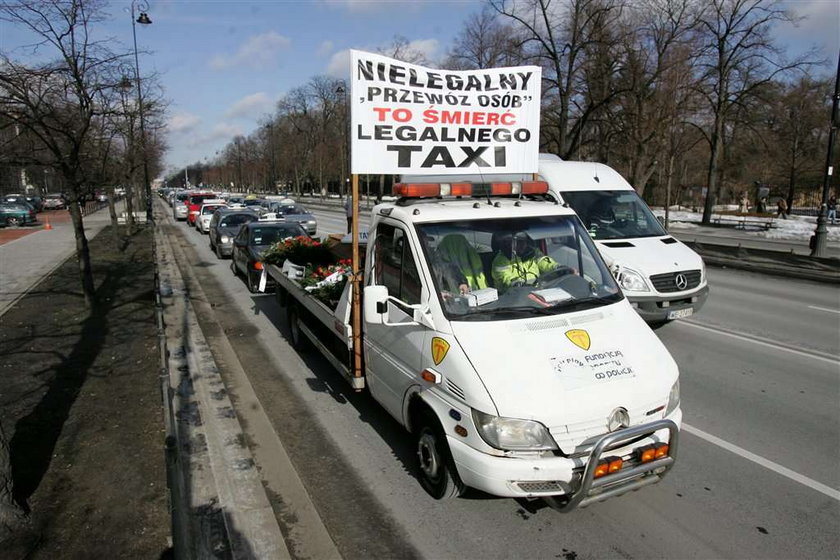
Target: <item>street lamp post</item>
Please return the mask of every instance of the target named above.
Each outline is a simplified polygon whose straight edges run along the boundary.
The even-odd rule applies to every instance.
[[[838,103],[840,103],[840,56],[838,56],[838,64],[832,106],[824,180],[822,198],[817,220],[817,224],[813,239],[811,256],[820,257],[825,256],[827,240],[827,205],[829,197],[832,171],[833,172],[832,159],[836,134],[840,123],[838,112]]]
[[[139,66],[139,59],[136,34],[136,23],[143,25],[150,25],[152,22],[147,13],[149,6],[145,0],[133,0],[131,3],[131,14],[134,50],[135,66],[135,73],[138,103],[139,118],[140,122],[141,144],[143,155],[144,189],[146,200],[146,216],[149,223],[153,221],[151,189],[148,166],[148,158],[145,129],[143,102]],[[139,16],[135,18],[135,9],[139,12]]]
[[[346,177],[346,170],[349,164],[349,160],[347,148],[348,136],[348,127],[346,111],[347,111],[347,93],[346,89],[343,85],[339,85],[335,91],[342,99],[342,143],[343,141],[341,152],[341,171],[342,179],[339,184],[345,181],[349,182],[349,178]],[[345,195],[347,191],[345,189],[342,195]]]
[[[273,124],[268,122],[265,126],[268,134],[268,144],[270,156],[269,186],[269,191],[273,193],[276,188],[275,154],[274,151]]]

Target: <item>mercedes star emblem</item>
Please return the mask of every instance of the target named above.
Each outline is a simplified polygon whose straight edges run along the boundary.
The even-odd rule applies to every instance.
[[[614,432],[623,428],[629,427],[630,423],[629,414],[625,408],[621,407],[613,410],[608,419],[608,428],[609,432]]]
[[[685,290],[688,284],[688,281],[684,274],[678,273],[675,277],[675,283],[677,288],[681,290]]]

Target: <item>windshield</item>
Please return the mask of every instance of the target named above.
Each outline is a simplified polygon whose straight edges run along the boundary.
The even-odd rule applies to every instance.
[[[208,214],[212,215],[217,209],[222,208],[225,206],[223,205],[204,205],[206,206],[202,206],[201,213],[203,215],[208,215]]]
[[[246,206],[259,206],[261,201],[257,199],[247,199],[242,202]]]
[[[291,237],[302,236],[306,236],[306,234],[298,224],[279,224],[277,225],[254,227],[251,231],[251,245],[258,246],[264,246],[271,245],[281,240]]]
[[[220,227],[230,227],[239,226],[243,224],[248,223],[255,220],[257,217],[250,214],[230,214],[232,215],[225,216],[220,223]]]
[[[668,235],[643,200],[632,190],[620,191],[567,191],[562,193],[563,199],[573,208],[589,231],[590,236],[594,239],[601,240],[661,236]]]
[[[272,205],[272,210],[277,213],[284,215],[306,214],[308,213],[302,205],[278,204],[276,203]]]
[[[546,216],[540,217],[450,222],[419,225],[417,229],[444,312],[451,320],[493,320],[535,315],[565,313],[612,303],[622,299],[621,292],[587,234],[574,216]]]

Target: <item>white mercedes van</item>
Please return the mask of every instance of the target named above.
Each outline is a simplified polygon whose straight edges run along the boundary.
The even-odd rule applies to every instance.
[[[568,204],[577,214],[617,279],[625,295],[636,310],[647,322],[655,324],[689,316],[700,310],[709,295],[704,264],[701,257],[691,249],[667,233],[646,204],[624,178],[612,168],[601,163],[565,161],[552,154],[540,154],[539,165],[540,179],[548,182],[552,194],[562,203]]]

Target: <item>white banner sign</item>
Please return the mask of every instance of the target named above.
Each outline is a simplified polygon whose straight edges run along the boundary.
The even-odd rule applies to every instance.
[[[467,71],[435,70],[370,53],[353,50],[351,54],[351,172],[357,174],[417,174],[536,173],[538,168],[541,72],[539,67],[529,66]]]

